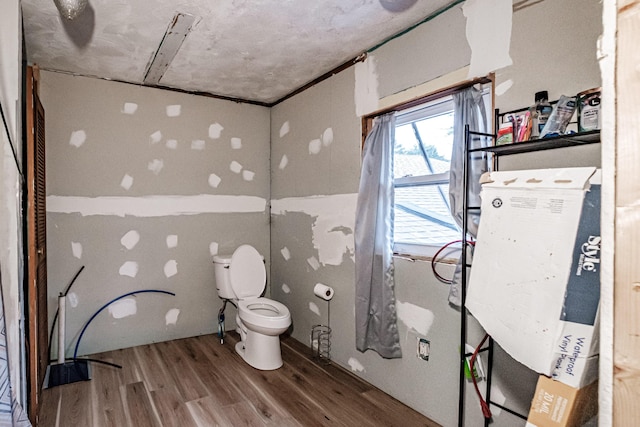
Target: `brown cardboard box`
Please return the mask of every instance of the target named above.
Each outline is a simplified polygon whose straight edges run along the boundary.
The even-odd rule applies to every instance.
[[[571,387],[563,383],[541,375],[538,381],[528,417],[527,427],[580,427],[596,415],[598,411],[598,385],[597,381],[579,389]]]

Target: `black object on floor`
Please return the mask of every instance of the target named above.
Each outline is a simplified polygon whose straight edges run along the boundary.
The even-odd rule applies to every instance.
[[[87,381],[91,379],[89,364],[88,360],[77,359],[72,361],[61,364],[53,364],[48,366],[45,378],[44,387],[48,388],[81,381]]]

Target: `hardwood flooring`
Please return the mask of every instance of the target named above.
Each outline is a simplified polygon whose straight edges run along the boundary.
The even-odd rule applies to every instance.
[[[246,364],[235,352],[234,347],[239,338],[236,333],[229,333],[223,346],[214,334],[102,353],[91,357],[121,365],[122,369],[92,362],[92,380],[63,385],[44,390],[41,402],[39,427],[146,427],[274,426],[278,427],[311,426],[439,426],[429,419],[334,364],[320,365],[310,359],[308,348],[291,337],[282,337],[283,368],[273,371],[259,371]]]

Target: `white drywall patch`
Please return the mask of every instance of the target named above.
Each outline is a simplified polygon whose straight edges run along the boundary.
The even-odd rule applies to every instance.
[[[165,316],[165,322],[166,326],[172,325],[176,325],[177,323],[180,312],[180,310],[176,308],[173,308],[168,311]]]
[[[216,139],[220,138],[222,130],[225,128],[218,123],[214,123],[209,126],[208,134],[210,139]]]
[[[76,308],[78,306],[79,302],[79,300],[77,294],[73,292],[69,292],[67,295],[67,299],[69,303],[72,308]]]
[[[282,290],[285,294],[289,294],[291,291],[290,287],[287,284],[283,283],[281,288]]]
[[[237,213],[264,212],[267,204],[265,199],[253,196],[213,195],[202,194],[190,196],[169,195],[163,196],[123,197],[105,196],[101,197],[47,196],[47,212],[58,213],[79,213],[84,216],[97,215],[113,215],[123,217],[127,215],[138,217],[156,217],[203,214],[212,213]]]
[[[401,302],[400,300],[396,300],[397,318],[409,328],[415,330],[419,335],[427,336],[434,321],[434,315],[432,311],[410,303]]]
[[[129,190],[133,184],[134,178],[127,174],[125,174],[122,179],[120,185],[120,186],[126,190]]]
[[[162,134],[160,130],[158,130],[150,135],[150,142],[151,144],[155,144],[161,141],[162,137]]]
[[[208,180],[209,185],[214,188],[217,188],[220,183],[221,183],[221,179],[218,175],[214,174],[210,174]]]
[[[119,272],[120,275],[135,278],[138,272],[138,263],[133,261],[127,261],[120,267]]]
[[[159,174],[163,167],[163,160],[161,159],[155,159],[148,163],[148,170],[152,172],[157,175]]]
[[[240,173],[242,170],[242,165],[236,161],[235,160],[231,162],[229,167],[232,172],[236,173]]]
[[[309,154],[317,154],[319,153],[322,146],[322,143],[320,139],[315,139],[309,142]]]
[[[134,103],[126,102],[126,104],[125,102],[121,111],[124,114],[128,114],[130,115],[135,114],[138,108],[138,104]]]
[[[348,364],[353,372],[365,372],[365,369],[363,365],[356,359],[352,357],[348,359]]]
[[[176,150],[178,146],[178,141],[174,139],[170,139],[166,141],[166,147],[172,150]]]
[[[113,318],[118,319],[134,315],[137,313],[137,301],[133,298],[126,298],[115,302],[108,307],[109,312]]]
[[[288,162],[288,157],[285,155],[283,155],[279,164],[279,169],[282,170],[287,166]]]
[[[356,111],[356,115],[360,117],[377,110],[379,101],[378,86],[378,78],[376,70],[375,59],[373,55],[369,54],[366,60],[355,64],[355,91],[354,96]]]
[[[169,105],[167,106],[166,107],[166,115],[169,117],[177,117],[181,115],[181,105]]]
[[[496,96],[500,96],[507,92],[513,85],[513,80],[509,79],[505,81],[496,86],[495,90],[495,94]]]
[[[340,265],[343,261],[344,253],[349,254],[350,258],[354,260],[354,247],[353,230],[355,226],[355,213],[357,201],[357,193],[348,194],[321,196],[296,197],[271,200],[271,215],[283,215],[289,212],[299,212],[307,214],[315,219],[312,225],[312,234],[314,246],[318,251],[318,260],[324,265]]]
[[[69,143],[71,145],[76,147],[77,148],[81,146],[86,142],[86,138],[87,136],[85,131],[83,130],[79,130],[77,131],[73,131],[70,138]]]
[[[321,138],[323,146],[327,147],[332,144],[334,138],[333,129],[331,128],[327,128],[323,133]]]
[[[288,121],[285,121],[282,125],[279,131],[279,134],[280,138],[281,138],[288,134],[290,130],[290,126]]]
[[[284,259],[288,261],[290,258],[291,257],[289,249],[287,247],[283,247],[280,251]]]
[[[319,316],[321,315],[319,308],[314,302],[309,302],[308,307],[309,305],[309,310]]]
[[[253,181],[253,180],[255,176],[255,172],[247,170],[243,170],[242,173],[243,179],[246,181]]]
[[[489,73],[512,64],[513,62],[509,54],[512,26],[512,13],[513,4],[512,0],[467,0],[462,7],[463,13],[466,18],[466,35],[471,51],[471,57],[468,77],[472,78],[485,76]]]
[[[320,268],[320,264],[316,257],[314,256],[313,256],[309,258],[308,257],[307,262],[314,270],[318,270]]]
[[[342,224],[338,224],[335,217],[317,217],[313,225],[314,232],[312,239],[314,246],[318,251],[319,257],[323,264],[327,265],[340,265],[343,261],[343,255],[347,254],[354,257],[354,242],[353,227]],[[322,232],[315,232],[317,230]]]
[[[178,243],[178,236],[176,235],[168,235],[166,238],[166,244],[169,249],[177,247]]]
[[[177,261],[175,260],[170,260],[165,263],[164,268],[164,273],[167,278],[169,278],[177,274]]]
[[[192,140],[191,145],[191,149],[194,150],[204,150],[205,148],[205,141],[203,140]]]
[[[209,246],[209,251],[211,256],[214,256],[218,254],[219,246],[220,245],[216,242],[211,242]]]
[[[140,237],[139,233],[135,230],[129,230],[121,239],[121,243],[126,249],[130,250],[134,248],[137,244],[139,241]]]
[[[240,138],[235,137],[231,138],[231,148],[235,150],[241,149],[242,147],[242,142],[241,138]]]
[[[71,242],[72,252],[73,256],[77,258],[77,259],[81,259],[82,255],[83,248],[81,243],[77,242]]]

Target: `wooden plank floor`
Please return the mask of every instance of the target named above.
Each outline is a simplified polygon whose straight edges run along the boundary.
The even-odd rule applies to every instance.
[[[222,345],[214,334],[102,353],[91,357],[121,365],[122,369],[92,362],[92,377],[90,381],[68,384],[43,390],[39,426],[44,427],[143,427],[278,426],[437,426],[437,424],[336,365],[320,365],[310,360],[308,347],[289,337],[282,337],[283,368],[273,371],[259,371],[246,364],[233,350],[239,335],[230,332]]]

